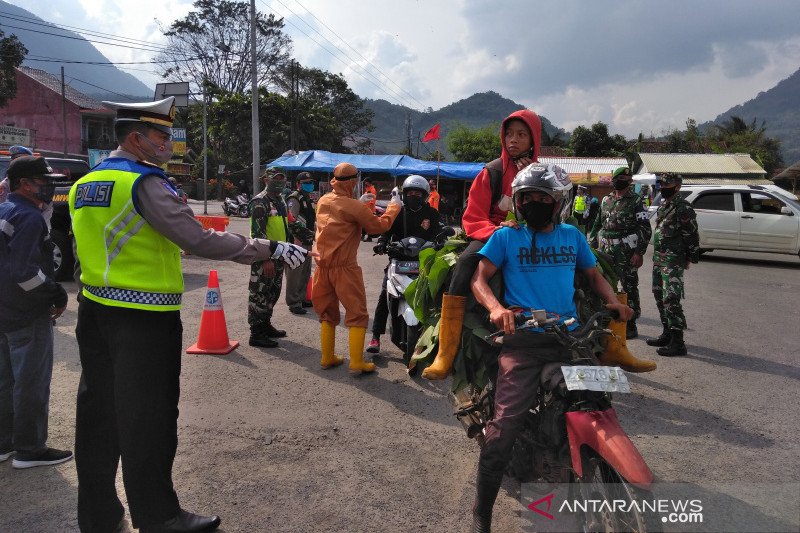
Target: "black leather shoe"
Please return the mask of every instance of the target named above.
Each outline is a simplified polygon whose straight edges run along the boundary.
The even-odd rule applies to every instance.
[[[221,522],[220,517],[215,515],[209,517],[195,514],[181,509],[178,514],[173,518],[160,524],[150,526],[146,526],[139,529],[140,533],[192,533],[209,532],[218,528]]]
[[[626,339],[634,339],[638,337],[638,331],[635,320],[629,320],[626,325]]]
[[[257,335],[251,335],[249,341],[249,345],[257,347],[273,348],[278,346],[278,342],[266,335],[267,334],[262,333]]]
[[[289,310],[292,314],[299,315],[303,315],[307,314],[307,310],[301,306],[296,306],[294,307],[290,307]]]
[[[308,300],[304,300],[302,303],[302,307],[306,308],[310,308],[313,307],[313,302],[312,302]]]
[[[263,329],[263,334],[269,337],[274,338],[281,338],[286,336],[286,330],[279,330],[270,324],[267,324]]]

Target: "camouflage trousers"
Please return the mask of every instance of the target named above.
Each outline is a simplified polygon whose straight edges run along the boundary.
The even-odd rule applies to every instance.
[[[274,306],[278,300],[281,292],[282,286],[284,264],[279,261],[273,261],[275,272],[274,277],[268,277],[264,275],[263,262],[251,264],[251,269],[249,285],[248,314],[248,322],[252,332],[256,332],[259,328],[270,323]]]
[[[666,329],[686,329],[686,321],[682,307],[681,300],[684,296],[683,267],[677,264],[655,264],[652,269],[652,289],[659,312],[661,322]]]
[[[634,320],[638,319],[641,313],[639,289],[639,282],[638,269],[632,266],[631,260],[634,250],[624,243],[615,245],[609,244],[604,244],[603,239],[600,239],[600,251],[604,252],[612,257],[612,263],[616,274],[620,281],[622,291],[628,294],[628,305],[634,312]]]

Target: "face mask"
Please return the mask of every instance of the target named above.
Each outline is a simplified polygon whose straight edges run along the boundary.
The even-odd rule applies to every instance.
[[[51,183],[48,183],[44,185],[39,185],[35,197],[40,201],[46,204],[48,204],[52,202],[55,190],[55,185]]]
[[[146,154],[149,162],[159,165],[163,165],[171,159],[173,152],[172,140],[168,140],[163,143],[164,144],[158,145],[152,141],[146,136],[140,133],[137,134],[148,143],[154,150],[152,153]]]
[[[545,228],[551,221],[552,214],[555,207],[555,203],[547,203],[535,201],[529,201],[521,206],[519,210],[527,224],[530,228],[539,230]]]
[[[274,194],[281,194],[285,187],[285,181],[270,181],[267,185],[267,192]]]
[[[623,190],[628,187],[630,183],[629,181],[625,179],[621,179],[617,178],[612,181],[613,188],[619,191]]]
[[[312,183],[302,183],[301,185],[301,189],[306,192],[313,192],[314,190],[314,184]]]
[[[665,200],[669,200],[670,199],[674,196],[677,191],[676,187],[672,187],[668,188],[662,188],[661,191],[661,195]]]
[[[422,198],[417,196],[407,196],[404,201],[405,206],[412,211],[417,211],[423,206]]]

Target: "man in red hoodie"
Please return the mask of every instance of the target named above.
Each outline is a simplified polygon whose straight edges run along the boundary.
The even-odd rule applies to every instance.
[[[509,213],[513,211],[511,184],[518,171],[533,162],[537,162],[541,143],[541,123],[537,113],[524,109],[512,113],[503,121],[500,131],[502,149],[501,157],[487,164],[477,176],[470,189],[468,203],[462,218],[462,224],[468,238],[472,240],[460,256],[456,264],[449,290],[443,297],[438,353],[432,365],[424,370],[423,377],[433,380],[444,379],[448,376],[460,343],[466,297],[469,293],[471,279],[481,258],[477,253],[498,228],[512,223],[507,221]]]

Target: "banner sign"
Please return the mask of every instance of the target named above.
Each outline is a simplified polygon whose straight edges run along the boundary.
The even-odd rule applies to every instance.
[[[186,129],[180,128],[172,128],[173,142],[173,152],[175,155],[182,156],[186,154]]]
[[[111,150],[89,149],[88,152],[89,160],[89,164],[90,168],[94,168],[98,164],[110,156]]]
[[[20,145],[31,148],[31,130],[23,128],[19,128],[11,126],[0,126],[0,145],[9,146],[16,145]]]

